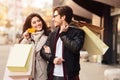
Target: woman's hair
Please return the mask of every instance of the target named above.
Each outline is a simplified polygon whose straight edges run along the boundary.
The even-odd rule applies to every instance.
[[[47,37],[51,31],[49,30],[45,22],[40,15],[36,13],[33,13],[31,14],[27,17],[23,26],[23,30],[22,35],[27,29],[33,27],[31,25],[31,21],[33,17],[38,17],[42,22],[42,28],[44,31],[44,33]],[[23,37],[21,37],[21,40],[20,38],[19,43],[22,41]],[[31,36],[30,33],[29,35]],[[33,39],[32,41],[34,42]]]
[[[23,32],[21,33],[24,33],[27,29],[33,27],[31,25],[31,21],[33,17],[37,17],[41,20],[43,25],[42,29],[44,30],[44,34],[47,35],[49,34],[48,28],[45,22],[39,14],[35,13],[31,13],[26,19],[24,24],[23,27]]]
[[[53,14],[56,10],[60,16],[66,16],[66,18],[65,19],[68,24],[71,22],[73,16],[73,12],[72,8],[71,8],[68,6],[59,6],[55,8],[54,7]]]

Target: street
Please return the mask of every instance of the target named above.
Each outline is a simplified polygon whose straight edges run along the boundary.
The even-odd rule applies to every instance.
[[[10,48],[11,45],[0,45],[0,80],[2,80],[4,75],[4,71],[8,57]]]

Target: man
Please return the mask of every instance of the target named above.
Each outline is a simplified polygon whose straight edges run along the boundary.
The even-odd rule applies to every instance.
[[[79,74],[80,66],[79,61],[80,55],[79,53],[84,43],[84,38],[85,34],[83,30],[81,30],[74,26],[70,26],[70,23],[72,19],[73,13],[72,9],[70,7],[66,6],[62,6],[60,7],[56,7],[53,11],[53,22],[56,27],[57,25],[57,28],[50,34],[46,43],[41,50],[41,56],[46,60],[49,62],[48,65],[47,72],[48,70],[48,80],[79,80]]]

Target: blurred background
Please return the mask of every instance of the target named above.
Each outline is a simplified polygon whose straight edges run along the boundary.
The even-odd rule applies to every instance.
[[[8,44],[15,43],[16,41],[20,36],[22,29],[22,27],[24,23],[25,18],[31,13],[36,12],[40,14],[46,21],[48,25],[50,24],[52,12],[53,0],[48,0],[50,1],[46,0],[0,0],[0,44]]]
[[[90,27],[94,29],[95,31],[99,31],[98,32],[97,36],[106,44],[110,47],[109,48],[105,55],[101,56],[92,56],[92,59],[95,59],[95,62],[100,62],[107,64],[119,64],[120,62],[120,0],[79,0],[0,0],[0,45],[8,44],[12,44],[17,43],[19,39],[21,36],[22,31],[22,27],[27,16],[31,13],[35,12],[40,14],[46,22],[49,28],[54,28],[52,24],[52,11],[55,6],[63,5],[67,5],[71,7],[73,10],[74,16],[74,20],[78,21],[78,22],[82,21],[86,23]],[[93,25],[104,29],[101,31],[97,30]]]
[[[35,12],[40,14],[46,22],[48,26],[48,27],[53,28],[55,27],[52,24],[52,11],[55,6],[63,5],[67,5],[71,7],[73,9],[74,17],[73,19],[79,22],[82,21],[89,25],[87,26],[93,28],[97,33],[98,31],[97,35],[103,42],[109,46],[109,48],[105,55],[101,56],[94,56],[95,62],[100,62],[107,64],[119,64],[120,62],[120,0],[89,0],[91,1],[85,0],[0,0],[0,45],[8,44],[12,44],[17,43],[19,39],[21,36],[22,31],[22,27],[27,16],[31,13]],[[104,29],[101,32],[100,30],[95,28],[93,25],[99,27]]]
[[[81,59],[84,59],[85,62],[94,62],[92,63],[84,63],[80,64],[84,67],[82,67],[81,76],[82,80],[97,80],[104,80],[104,70],[110,68],[112,65],[112,69],[114,67],[120,67],[120,0],[0,0],[0,79],[2,78],[9,53],[10,48],[13,44],[17,43],[20,37],[21,37],[22,29],[24,22],[27,16],[31,13],[35,12],[40,14],[46,22],[48,26],[48,27],[53,28],[55,28],[54,27],[51,20],[52,18],[52,11],[55,6],[63,5],[67,5],[69,6],[73,9],[74,17],[73,19],[77,21],[78,23],[82,21],[83,22],[85,22],[85,25],[89,25],[87,26],[92,28],[90,29],[95,29],[93,30],[99,33],[95,34],[106,44],[110,47],[109,48],[107,52],[103,55],[94,55],[90,56],[86,51],[81,52]],[[93,26],[96,26],[103,29],[102,31],[98,30],[99,29]],[[109,65],[111,66],[104,66],[104,64]],[[92,71],[95,74],[91,74]]]

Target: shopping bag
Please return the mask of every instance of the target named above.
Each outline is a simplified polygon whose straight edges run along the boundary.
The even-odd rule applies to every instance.
[[[30,78],[26,77],[21,77],[23,78],[19,77],[21,78],[15,78],[9,77],[9,72],[8,68],[6,68],[4,74],[3,80],[30,80]]]
[[[31,54],[30,58],[30,62],[28,67],[28,71],[26,72],[20,72],[22,71],[18,72],[16,72],[10,71],[6,66],[4,75],[3,79],[6,80],[32,80],[34,77],[34,64],[35,60],[34,47],[32,46]]]
[[[30,58],[32,55],[32,44],[15,44],[11,49],[9,55],[7,63],[7,67],[9,71],[14,72],[27,72],[30,64]]]
[[[92,31],[85,26],[84,26],[79,29],[83,29],[85,33],[85,39],[83,47],[87,52],[88,50],[89,55],[104,55],[106,51],[107,51],[109,47],[101,40],[100,39],[100,38],[95,35]]]
[[[34,66],[34,62],[33,61],[35,57],[34,58],[34,53],[33,52],[35,51],[32,51],[32,53],[30,57],[30,63],[28,67],[28,71],[26,72],[12,72],[8,70],[8,76],[10,76],[12,78],[24,78],[22,77],[27,78],[33,78],[35,76],[32,75],[34,68],[33,70]],[[33,49],[32,48],[32,50],[33,50]]]

